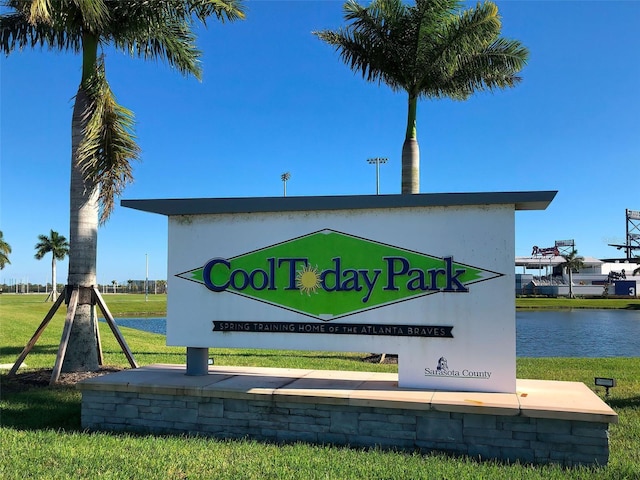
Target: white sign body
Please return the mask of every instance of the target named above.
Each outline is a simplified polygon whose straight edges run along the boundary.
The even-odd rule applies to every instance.
[[[515,392],[514,208],[512,204],[489,205],[429,206],[420,207],[182,215],[169,216],[167,344],[177,346],[368,352],[399,354],[399,387],[460,391]]]

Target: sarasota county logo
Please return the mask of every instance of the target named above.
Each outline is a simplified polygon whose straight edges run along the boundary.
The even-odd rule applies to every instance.
[[[443,355],[437,359],[435,368],[424,368],[424,376],[429,377],[455,378],[466,379],[489,379],[493,375],[491,371],[463,368],[462,369],[450,368],[447,360]]]
[[[329,229],[325,229],[230,258],[213,258],[200,267],[177,274],[178,277],[198,283],[217,294],[232,293],[326,321],[437,293],[468,293],[470,285],[502,276],[502,274],[455,261],[452,256],[438,257],[382,243]]]

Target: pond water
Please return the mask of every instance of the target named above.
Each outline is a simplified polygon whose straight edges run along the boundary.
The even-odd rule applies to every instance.
[[[517,356],[524,357],[633,357],[640,356],[640,310],[607,310],[573,309],[557,311],[517,311],[516,316],[516,346]]]
[[[640,310],[617,310],[571,309],[573,310],[543,311],[516,311],[516,351],[518,357],[629,357],[640,356]],[[166,334],[166,318],[119,318],[115,320],[118,325],[155,333]]]

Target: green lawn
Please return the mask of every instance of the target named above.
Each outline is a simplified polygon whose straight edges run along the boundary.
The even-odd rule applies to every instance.
[[[640,358],[583,359],[557,358],[532,359],[520,357],[517,361],[518,377],[578,381],[593,387],[593,376],[612,376],[619,382],[608,401],[619,415],[620,423],[610,428],[611,455],[609,466],[595,470],[584,468],[565,469],[555,466],[508,465],[440,454],[422,455],[302,444],[279,445],[248,441],[222,441],[197,437],[169,436],[164,437],[82,432],[80,424],[80,394],[72,387],[31,387],[15,388],[5,374],[0,375],[0,479],[40,478],[156,478],[179,479],[193,478],[248,479],[478,479],[636,479],[640,478]],[[356,370],[395,371],[395,365],[380,365],[363,362],[361,354],[313,352],[211,349],[217,365],[239,365]],[[0,363],[13,363],[51,305],[43,303],[44,295],[0,295]],[[164,336],[123,328],[123,333],[137,360],[142,365],[157,363],[184,363],[184,348],[166,347]],[[26,360],[27,368],[53,368],[64,317],[62,312],[55,317]],[[164,296],[149,296],[149,303],[140,295],[106,295],[105,299],[114,315],[149,314],[164,315]],[[105,323],[100,324],[106,364],[124,367],[128,364]]]
[[[640,299],[622,298],[613,299],[603,298],[578,298],[574,299],[564,298],[550,298],[542,297],[534,298],[522,297],[516,299],[516,307],[519,309],[565,309],[569,308],[592,309],[625,309],[640,310]]]

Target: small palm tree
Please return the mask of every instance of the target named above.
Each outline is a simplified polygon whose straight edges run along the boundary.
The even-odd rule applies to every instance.
[[[10,263],[8,256],[11,252],[11,246],[4,240],[2,231],[0,231],[0,270],[4,269],[5,265]]]
[[[35,246],[36,251],[35,258],[41,260],[47,253],[52,253],[52,283],[51,301],[55,302],[57,298],[56,267],[56,260],[63,260],[67,255],[69,251],[69,244],[66,238],[55,231],[51,230],[50,232],[50,236],[40,235],[38,237],[39,242]]]
[[[393,91],[405,91],[408,95],[408,113],[405,139],[402,150],[402,194],[419,193],[419,166],[420,160],[416,129],[417,100],[423,98],[465,100],[477,91],[509,88],[521,81],[517,74],[526,64],[528,52],[519,42],[501,37],[501,22],[496,5],[488,0],[462,12],[463,1],[457,0],[416,0],[414,7],[406,5],[400,0],[373,0],[366,8],[353,0],[348,0],[344,5],[344,18],[348,25],[336,31],[327,30],[313,33],[340,52],[342,60],[368,81],[387,84]]]
[[[578,251],[574,248],[569,254],[563,255],[564,261],[559,265],[564,269],[566,269],[569,277],[569,298],[575,298],[573,291],[573,282],[572,275],[573,271],[578,272],[584,265],[584,258],[578,255]]]

